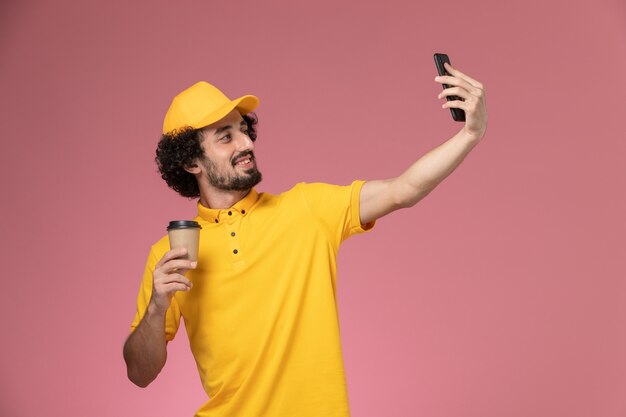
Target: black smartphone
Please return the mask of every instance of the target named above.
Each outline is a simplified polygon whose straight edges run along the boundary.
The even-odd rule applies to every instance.
[[[434,58],[437,69],[440,76],[445,75],[450,75],[446,70],[444,66],[444,62],[450,63],[449,57],[445,54],[435,53]],[[457,108],[449,108],[452,114],[453,120],[461,122],[466,120],[464,110]],[[454,96],[446,96],[447,101],[457,100],[464,101],[462,97]],[[444,89],[452,87],[446,84],[442,84],[443,88]]]

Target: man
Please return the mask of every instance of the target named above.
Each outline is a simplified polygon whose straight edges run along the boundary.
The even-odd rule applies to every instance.
[[[466,112],[466,123],[454,137],[425,154],[397,178],[373,181],[355,181],[349,186],[302,183],[279,195],[257,193],[254,187],[262,180],[254,154],[257,118],[250,112],[258,106],[258,98],[248,95],[232,101],[211,84],[200,82],[176,96],[166,116],[157,152],[157,164],[168,185],[185,197],[199,197],[197,221],[202,225],[198,262],[186,261],[184,249],[170,250],[167,235],[151,247],[138,299],[138,309],[123,351],[129,379],[143,388],[154,380],[166,362],[166,344],[174,338],[182,315],[202,383],[210,399],[198,410],[196,416],[343,417],[350,416],[340,340],[336,298],[336,256],[340,243],[352,235],[372,230],[375,220],[395,210],[415,205],[449,175],[482,138],[488,125],[483,84],[446,64],[450,76],[437,77],[435,81],[451,85],[438,96],[459,95],[464,101],[447,101],[442,108],[460,108]]]

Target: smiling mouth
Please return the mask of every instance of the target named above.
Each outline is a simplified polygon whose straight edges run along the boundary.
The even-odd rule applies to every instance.
[[[252,158],[249,157],[238,161],[235,165],[235,166],[248,167],[252,165]]]
[[[248,153],[248,154],[237,158],[233,163],[233,166],[247,167],[251,167],[253,165],[254,161],[254,157],[252,153]]]

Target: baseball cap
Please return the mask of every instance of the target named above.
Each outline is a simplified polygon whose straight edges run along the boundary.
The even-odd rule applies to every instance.
[[[259,105],[259,100],[256,96],[250,95],[245,95],[234,100],[231,100],[214,86],[205,81],[200,81],[178,94],[173,100],[166,114],[163,126],[163,133],[165,134],[177,129],[189,126],[195,129],[199,129],[209,125],[218,121],[229,114],[234,109],[239,110],[241,114],[246,114],[254,110]]]

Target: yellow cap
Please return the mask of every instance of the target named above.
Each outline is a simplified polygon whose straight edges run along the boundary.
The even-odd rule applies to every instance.
[[[200,81],[177,95],[173,100],[166,114],[163,126],[163,134],[168,133],[174,130],[188,126],[197,129],[207,126],[218,121],[229,114],[235,108],[239,110],[241,114],[246,114],[254,110],[259,105],[259,100],[256,96],[248,95],[232,100],[227,97],[217,88],[205,81]]]

